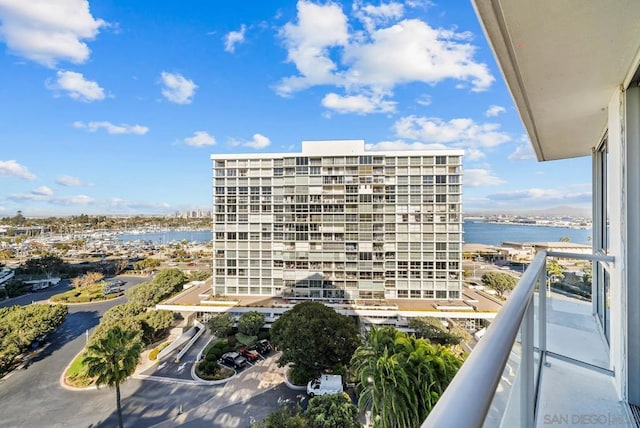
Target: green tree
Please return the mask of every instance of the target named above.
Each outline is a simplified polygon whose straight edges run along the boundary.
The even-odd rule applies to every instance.
[[[151,307],[182,289],[182,285],[186,283],[187,277],[184,273],[177,269],[166,269],[158,272],[154,278],[150,281],[140,284],[133,288],[127,290],[126,294],[129,302],[138,304],[142,307]]]
[[[372,328],[365,337],[365,343],[356,350],[351,361],[351,367],[358,382],[358,392],[359,396],[358,405],[361,411],[371,410],[374,420],[374,427],[410,427],[419,426],[417,407],[417,397],[412,388],[410,376],[401,364],[400,357],[395,355],[395,340],[401,333],[391,327],[384,327],[380,329]]]
[[[256,311],[249,311],[251,312],[246,312],[241,315],[238,320],[238,330],[239,332],[248,336],[256,336],[265,323],[265,318],[264,314]]]
[[[161,265],[161,261],[157,259],[154,259],[151,258],[143,260],[134,263],[134,269],[144,271],[146,272],[151,270]]]
[[[182,290],[182,286],[187,282],[188,278],[181,270],[173,268],[175,269],[166,269],[162,270],[156,274],[152,281],[159,289],[163,291],[166,297],[178,291]]]
[[[556,282],[564,277],[564,269],[557,260],[548,260],[546,264],[546,268],[547,274],[550,278],[552,282]]]
[[[141,323],[143,334],[143,342],[146,344],[150,344],[162,337],[173,324],[174,320],[173,312],[162,310],[149,310],[139,314],[137,318]]]
[[[333,370],[348,363],[360,340],[356,324],[352,318],[339,314],[335,310],[317,302],[304,302],[296,305],[276,320],[270,330],[272,342],[283,352],[277,364],[282,366],[291,363],[294,369],[311,379],[326,370]]]
[[[221,338],[225,337],[230,334],[233,328],[235,321],[234,317],[228,313],[223,313],[213,317],[209,321],[209,327],[212,333],[217,337]]]
[[[583,273],[582,280],[583,284],[591,286],[592,282],[592,268],[591,264],[589,264],[583,269]]]
[[[418,337],[421,337],[438,343],[444,345],[456,345],[460,343],[463,337],[451,333],[443,324],[439,318],[427,317],[416,317],[409,320],[409,328],[413,329]]]
[[[104,279],[104,275],[99,272],[88,272],[85,274],[72,279],[72,283],[73,287],[78,289],[85,288],[92,286],[96,284]]]
[[[345,393],[339,394],[328,394],[311,398],[309,401],[308,407],[305,413],[309,428],[358,428],[362,426],[358,418],[358,409],[351,401],[350,397]]]
[[[483,284],[488,287],[496,291],[501,298],[504,297],[505,293],[512,291],[517,284],[518,283],[518,279],[508,274],[499,272],[490,272],[483,274],[481,279]]]
[[[212,273],[213,272],[204,270],[199,270],[197,271],[192,271],[189,276],[189,281],[204,281],[210,277]]]
[[[41,256],[27,260],[21,268],[26,274],[41,274],[43,273],[49,276],[60,273],[63,269],[65,265],[64,261],[59,257],[50,253],[46,253]]]
[[[361,410],[371,409],[375,427],[386,428],[391,427],[406,428],[419,426],[428,414],[461,365],[463,360],[446,347],[429,343],[427,340],[413,337],[389,327],[384,327],[379,329],[373,328],[367,333],[364,343],[356,350],[351,362],[351,367],[358,381],[359,405]]]
[[[62,305],[51,305],[34,304],[22,307],[17,305],[0,309],[0,373],[9,368],[20,354],[24,352],[39,338],[53,331],[64,322],[67,315],[67,307]]]
[[[302,415],[298,409],[294,412],[285,407],[283,407],[277,411],[270,414],[265,420],[260,423],[253,423],[250,428],[307,428],[308,426],[306,418]]]
[[[119,427],[123,428],[123,422],[121,404],[120,386],[134,371],[138,362],[142,347],[138,333],[123,330],[118,327],[114,327],[108,331],[106,336],[88,347],[86,356],[83,360],[89,376],[96,377],[97,385],[107,385],[116,389],[116,403]]]

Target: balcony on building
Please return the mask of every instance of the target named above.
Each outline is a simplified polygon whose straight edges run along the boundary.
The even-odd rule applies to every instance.
[[[473,0],[473,4],[525,127],[538,161],[549,161],[584,156],[592,157],[593,249],[591,255],[540,250],[510,297],[424,423],[422,427],[505,427],[638,426],[640,395],[640,94],[639,82],[640,46],[640,1],[573,1]],[[553,259],[592,267],[591,289],[587,297],[550,291],[546,265]]]

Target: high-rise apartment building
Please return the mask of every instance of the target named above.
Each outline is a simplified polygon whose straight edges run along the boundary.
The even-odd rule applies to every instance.
[[[461,169],[463,152],[457,150],[400,151],[367,151],[363,140],[342,141],[303,141],[301,153],[269,154],[224,154],[211,156],[213,163],[214,293],[228,295],[258,295],[338,300],[347,299],[460,299],[462,284],[461,254],[462,250]]]

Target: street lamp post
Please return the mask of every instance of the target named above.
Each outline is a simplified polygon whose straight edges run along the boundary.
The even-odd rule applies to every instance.
[[[88,329],[86,329],[85,334],[86,341],[85,345],[88,346],[89,337],[89,333]]]

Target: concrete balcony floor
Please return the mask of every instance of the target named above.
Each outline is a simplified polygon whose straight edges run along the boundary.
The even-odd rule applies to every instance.
[[[615,389],[612,375],[606,371],[610,369],[609,348],[598,320],[593,313],[592,302],[575,299],[552,292],[547,304],[547,349],[551,354],[547,354],[547,365],[542,368],[537,416],[537,427],[582,427],[586,426],[603,427],[636,427],[627,405],[619,399]]]
[[[580,300],[552,292],[547,302],[547,351],[583,362],[604,369],[610,369],[609,348],[598,319],[594,316],[591,302]]]
[[[548,367],[543,368],[540,386],[540,394],[537,415],[537,427],[560,427],[564,428],[573,427],[636,427],[631,414],[626,404],[618,399],[614,386],[613,379],[610,375],[588,368],[552,357],[547,357]]]

